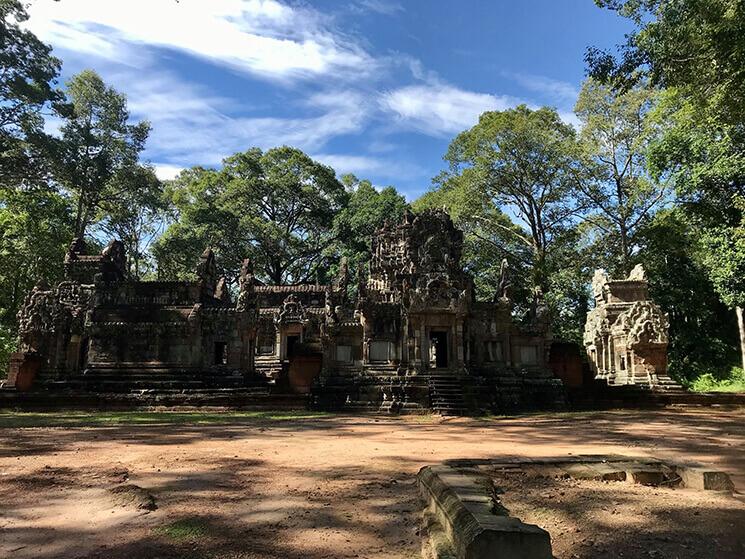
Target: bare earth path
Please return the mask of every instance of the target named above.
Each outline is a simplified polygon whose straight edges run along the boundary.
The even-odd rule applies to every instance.
[[[329,416],[290,420],[242,419],[220,425],[161,424],[65,427],[0,427],[0,557],[19,558],[235,558],[411,558],[419,556],[420,539],[417,533],[420,507],[413,477],[421,466],[451,458],[537,457],[611,453],[702,461],[731,472],[740,491],[745,487],[745,411],[706,410],[696,411],[628,411],[576,414],[540,415],[490,420]],[[156,497],[158,509],[148,513],[115,501],[110,490],[125,481],[145,488]]]

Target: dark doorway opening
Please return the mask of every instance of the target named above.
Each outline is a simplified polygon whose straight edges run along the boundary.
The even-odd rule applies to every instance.
[[[300,336],[296,335],[288,335],[287,338],[287,357],[288,359],[296,356],[297,350],[297,346],[300,342]]]
[[[443,331],[432,331],[430,334],[430,351],[434,353],[435,368],[444,368],[448,366],[448,353],[447,332]]]
[[[227,364],[227,342],[215,342],[214,347],[214,365],[223,365]]]

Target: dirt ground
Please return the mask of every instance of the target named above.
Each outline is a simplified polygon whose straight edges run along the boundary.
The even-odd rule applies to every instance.
[[[704,557],[715,557],[721,559],[740,559],[745,557],[745,500],[735,499],[730,494],[664,487],[650,487],[619,481],[598,481],[565,479],[560,476],[539,476],[518,472],[493,472],[493,480],[500,493],[500,502],[510,513],[528,523],[540,526],[551,533],[553,554],[558,558],[589,559],[649,559],[698,559]]]
[[[745,412],[710,409],[698,411],[625,411],[578,414],[536,415],[512,418],[460,419],[327,416],[279,421],[265,418],[234,418],[218,424],[166,423],[152,419],[142,424],[47,427],[0,426],[0,558],[188,558],[198,559],[299,558],[418,558],[422,541],[418,533],[421,506],[413,477],[421,466],[452,458],[559,457],[574,454],[619,454],[680,460],[699,460],[730,472],[737,487],[745,488]],[[676,536],[687,529],[690,539],[699,537],[700,518],[723,514],[724,502],[718,496],[691,504],[673,499],[662,506],[645,507],[643,519],[629,519],[620,529],[641,537],[642,542],[670,541],[665,550],[688,544]],[[592,539],[592,530],[610,517],[575,517],[584,539]],[[701,558],[740,557],[713,545],[703,547]],[[669,557],[648,546],[627,557]],[[722,523],[710,541],[731,530],[742,532],[743,522],[737,529]],[[149,493],[155,498],[156,510],[146,510]],[[121,494],[111,491],[121,486],[138,486]]]

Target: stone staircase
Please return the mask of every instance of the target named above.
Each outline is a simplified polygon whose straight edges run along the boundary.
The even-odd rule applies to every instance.
[[[446,416],[455,416],[468,415],[470,410],[464,392],[464,388],[465,380],[464,375],[449,371],[439,371],[435,370],[428,373],[428,377],[430,401],[430,407],[436,413]]]
[[[267,383],[256,375],[247,376],[232,370],[217,371],[213,370],[201,371],[188,369],[180,370],[169,368],[153,367],[124,368],[120,367],[96,367],[87,369],[81,373],[62,379],[41,378],[37,388],[44,390],[67,390],[102,393],[158,393],[165,394],[186,393],[204,393],[216,390],[261,394],[268,392]]]
[[[282,362],[277,356],[271,355],[269,356],[256,356],[255,361],[255,370],[260,377],[264,378],[272,385],[276,384],[277,380],[286,377],[288,364]]]

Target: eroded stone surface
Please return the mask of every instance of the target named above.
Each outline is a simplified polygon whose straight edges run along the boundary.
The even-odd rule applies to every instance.
[[[429,510],[437,519],[451,543],[456,557],[460,559],[483,559],[497,557],[510,557],[516,559],[552,559],[550,536],[546,531],[534,525],[525,524],[518,519],[506,515],[506,510],[497,505],[489,492],[488,479],[475,472],[464,473],[446,466],[433,466],[423,468],[418,475],[420,489],[428,505]]]

